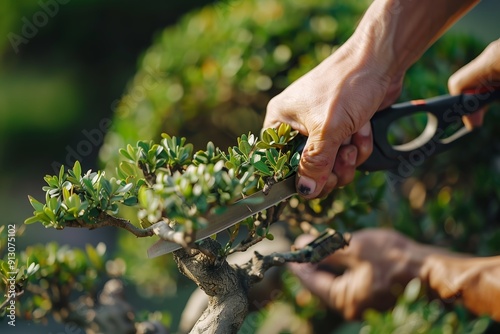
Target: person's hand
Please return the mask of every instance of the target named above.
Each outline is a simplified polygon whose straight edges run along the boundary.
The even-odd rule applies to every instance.
[[[449,79],[448,86],[450,94],[459,94],[463,91],[469,89],[479,88],[483,86],[500,85],[500,40],[496,40],[489,45],[478,57],[452,75]],[[464,116],[463,121],[467,128],[470,129],[481,126],[486,109],[482,109],[471,115]]]
[[[425,260],[421,268],[419,275],[424,282],[444,300],[448,302],[454,302],[458,300],[464,304],[466,308],[478,315],[487,315],[500,322],[500,256],[480,258],[476,257],[465,258],[446,255],[433,254],[428,256]]]
[[[472,257],[468,255],[450,252],[442,248],[417,243],[394,231],[382,229],[366,229],[354,233],[347,248],[335,252],[317,265],[291,263],[289,268],[313,294],[317,295],[327,306],[343,315],[347,319],[357,319],[362,317],[364,311],[370,308],[384,310],[392,307],[408,282],[417,276],[434,296],[438,296],[445,302],[461,302],[471,311],[478,315],[487,315],[500,322],[500,256],[492,257]],[[310,235],[303,235],[295,242],[298,248],[310,242],[314,237]]]
[[[305,287],[320,298],[326,305],[342,314],[347,319],[353,319],[360,318],[366,309],[371,308],[383,310],[393,306],[398,296],[410,280],[418,275],[424,252],[421,246],[393,230],[377,229],[366,229],[353,234],[349,246],[342,250],[337,251],[318,265],[302,264],[290,264],[289,268],[299,277]],[[314,238],[309,235],[302,235],[296,242],[299,248]]]
[[[281,123],[287,123],[308,138],[300,163],[297,187],[300,194],[307,198],[321,197],[329,193],[335,187],[347,184],[354,178],[355,168],[367,159],[372,150],[372,136],[369,120],[378,109],[393,102],[399,94],[403,75],[393,78],[385,75],[380,66],[362,47],[346,43],[318,66],[299,79],[269,102],[263,128],[276,127]]]
[[[350,39],[329,57],[314,69],[296,81],[269,103],[263,128],[276,127],[281,123],[288,123],[302,134],[309,137],[301,157],[298,173],[297,188],[300,195],[309,199],[326,195],[335,187],[349,183],[354,177],[355,167],[365,161],[372,150],[371,131],[369,121],[375,112],[393,102],[399,94],[404,73],[439,36],[454,22],[471,8],[479,0],[446,0],[437,5],[434,0],[408,1],[373,1]]]

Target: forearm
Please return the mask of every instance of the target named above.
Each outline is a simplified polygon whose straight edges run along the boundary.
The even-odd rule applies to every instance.
[[[365,52],[370,53],[373,60],[380,65],[380,69],[390,76],[401,75],[423,54],[425,50],[455,22],[476,4],[480,1],[478,0],[375,0],[365,14],[354,34],[348,42],[363,46]]]

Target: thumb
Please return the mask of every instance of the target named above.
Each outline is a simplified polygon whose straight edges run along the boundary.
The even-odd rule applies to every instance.
[[[320,194],[332,172],[339,146],[334,144],[331,139],[319,137],[316,135],[312,134],[308,139],[302,153],[298,173],[297,187],[299,194],[306,198],[315,198]]]
[[[470,88],[478,87],[482,85],[487,85],[500,79],[500,67],[499,63],[500,57],[500,40],[491,43],[479,56],[456,72],[449,78],[448,87],[451,94],[459,94],[464,90]]]
[[[341,313],[347,319],[351,320],[360,317],[361,305],[355,302],[355,297],[356,289],[352,287],[358,281],[349,270],[342,275],[338,276],[325,271],[317,270],[310,264],[304,264],[290,263],[289,268],[300,280],[303,286],[313,294],[317,296],[329,307]]]
[[[316,266],[308,263],[301,264],[297,263],[289,263],[288,267],[291,271],[294,274],[298,277],[305,288],[318,297],[329,306],[332,306],[331,302],[329,299],[332,286],[335,282],[336,276],[330,273],[325,271],[317,270]]]

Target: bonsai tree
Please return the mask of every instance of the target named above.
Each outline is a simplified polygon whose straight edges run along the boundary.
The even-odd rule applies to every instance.
[[[140,60],[138,71],[123,97],[113,105],[115,117],[100,154],[107,167],[99,171],[82,171],[79,162],[60,169],[46,178],[45,200],[30,198],[35,211],[27,223],[40,222],[50,228],[99,228],[111,225],[125,231],[119,235],[119,257],[112,259],[104,244],[82,250],[51,244],[28,247],[9,263],[9,243],[3,244],[2,285],[6,292],[1,308],[10,316],[9,305],[15,304],[14,315],[44,322],[49,315],[73,328],[85,328],[88,333],[162,333],[167,331],[168,315],[155,310],[141,314],[126,301],[123,292],[123,280],[130,280],[151,296],[174,289],[179,271],[187,275],[209,295],[208,310],[196,317],[198,322],[192,331],[202,329],[224,332],[247,331],[249,305],[245,301],[249,287],[261,280],[266,270],[289,261],[315,261],[347,243],[348,237],[342,233],[370,226],[390,226],[422,242],[437,243],[450,248],[473,253],[491,254],[498,250],[499,230],[490,224],[498,215],[498,178],[494,168],[499,148],[489,143],[500,133],[495,111],[487,115],[493,120],[462,147],[424,165],[394,189],[386,189],[384,173],[359,174],[354,182],[324,199],[304,202],[296,198],[264,211],[209,239],[196,243],[195,232],[206,226],[208,216],[230,206],[254,192],[272,188],[273,184],[293,175],[297,162],[296,145],[300,139],[290,127],[266,130],[261,136],[251,135],[258,132],[267,101],[291,82],[330,54],[333,49],[347,39],[367,4],[319,0],[295,1],[245,0],[206,8],[188,15],[176,26],[162,32]],[[482,331],[490,323],[487,319],[473,320],[459,307],[451,310],[420,296],[418,283],[411,283],[392,313],[369,312],[354,331],[422,331],[439,333],[452,328],[455,332]],[[447,76],[481,52],[482,45],[471,38],[447,36],[430,49],[408,73],[402,99],[423,98],[445,93]],[[285,271],[282,275],[279,298],[266,297],[276,303],[258,304],[259,319],[251,323],[253,328],[263,325],[273,304],[292,304],[291,310],[314,325],[327,311]],[[270,229],[279,221],[284,222],[290,238],[304,231],[319,231],[321,238],[302,250],[274,253],[272,245],[268,253],[255,254],[247,247],[275,237]],[[183,248],[171,255],[145,261],[145,250],[158,238],[179,243]],[[251,253],[251,258],[236,266],[228,263],[225,258],[232,253]],[[2,240],[8,240],[9,226],[2,230]],[[328,330],[343,322],[339,318]],[[11,267],[18,270],[11,280]]]
[[[224,152],[209,142],[206,150],[193,153],[193,146],[186,143],[185,138],[177,138],[164,134],[160,143],[140,141],[134,148],[130,144],[120,152],[125,158],[117,171],[117,177],[107,177],[104,171],[83,173],[78,162],[69,171],[61,167],[59,174],[44,178],[47,184],[44,188],[46,195],[44,204],[29,196],[34,211],[33,216],[25,220],[26,224],[40,222],[46,227],[61,229],[70,227],[94,229],[106,226],[123,228],[137,237],[150,237],[156,235],[166,241],[175,242],[184,247],[173,254],[180,272],[196,283],[209,297],[208,306],[191,332],[236,333],[241,326],[249,310],[247,293],[253,284],[260,281],[269,268],[289,262],[317,262],[334,251],[348,244],[342,234],[328,229],[316,240],[303,249],[291,252],[262,255],[256,252],[250,261],[242,265],[228,265],[226,255],[245,250],[266,238],[273,239],[273,235],[269,233],[270,226],[279,220],[286,203],[281,203],[240,222],[229,229],[229,239],[224,245],[212,237],[196,243],[196,231],[205,226],[207,217],[238,201],[245,201],[245,197],[259,190],[268,192],[274,184],[292,175],[298,166],[299,153],[293,151],[297,145],[292,139],[298,134],[288,125],[283,124],[277,129],[264,130],[261,140],[252,134],[244,135],[238,138],[237,145]],[[138,224],[116,217],[122,205],[135,207],[138,212]],[[39,268],[39,264],[31,263],[26,271],[19,277],[14,298],[23,292],[22,283]],[[88,248],[87,252],[94,264],[99,267],[98,251]],[[247,236],[235,245],[235,241],[243,224],[247,227]],[[64,317],[71,318],[82,310],[72,308]],[[109,299],[121,298],[119,293],[110,293]],[[106,331],[107,325],[99,326],[99,331]],[[98,322],[94,321],[90,328],[94,328]]]

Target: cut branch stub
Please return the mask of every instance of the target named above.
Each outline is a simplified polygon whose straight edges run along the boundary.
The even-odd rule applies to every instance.
[[[332,229],[327,229],[319,236],[314,240],[302,248],[291,252],[275,253],[264,256],[255,251],[254,257],[242,267],[248,274],[251,284],[258,282],[264,277],[264,273],[271,267],[284,265],[286,262],[309,263],[317,263],[338,250],[343,248],[349,244],[350,234],[343,235]]]

